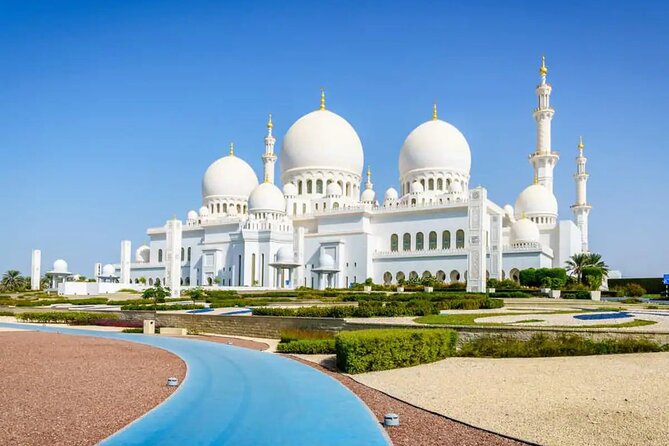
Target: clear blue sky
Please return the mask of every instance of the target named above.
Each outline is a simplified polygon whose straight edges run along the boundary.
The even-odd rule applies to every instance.
[[[669,272],[669,240],[666,235],[669,156],[666,134],[669,91],[669,5],[665,2],[625,1],[523,2],[253,1],[133,1],[119,2],[85,1],[73,2],[0,1],[0,198],[4,204],[0,225],[0,272],[14,267],[29,275],[31,248],[42,248],[44,271],[60,256],[68,261],[71,269],[90,276],[94,262],[118,262],[121,239],[132,239],[133,248],[146,241],[145,229],[200,206],[201,177],[210,162],[227,153],[229,141],[260,175],[266,114],[273,112],[278,147],[290,123],[318,106],[320,86],[326,86],[329,108],[347,118],[360,134],[378,194],[398,181],[397,159],[402,142],[411,129],[430,117],[433,99],[438,101],[440,117],[456,125],[466,135],[472,150],[471,186],[483,184],[497,204],[513,203],[518,193],[533,180],[527,156],[534,148],[533,110],[540,55],[546,54],[553,86],[553,149],[562,153],[554,181],[562,219],[572,218],[574,160],[578,135],[584,136],[590,174],[591,248],[628,276],[649,276]]]

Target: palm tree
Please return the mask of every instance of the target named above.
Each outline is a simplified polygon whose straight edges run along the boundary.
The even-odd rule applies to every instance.
[[[16,291],[24,288],[25,284],[25,279],[21,276],[19,271],[15,270],[9,270],[2,276],[2,284],[4,288],[10,291]]]
[[[602,261],[602,257],[600,254],[592,253],[578,253],[571,256],[569,260],[566,261],[566,268],[567,272],[577,277],[579,283],[583,283],[583,268],[598,268],[604,277],[608,276],[609,267]]]

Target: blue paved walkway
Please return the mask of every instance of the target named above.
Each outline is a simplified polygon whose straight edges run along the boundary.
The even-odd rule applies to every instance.
[[[280,356],[211,342],[188,339],[93,331],[55,327],[27,326],[22,324],[0,323],[4,327],[18,327],[50,332],[125,340],[163,348],[181,357],[188,365],[187,377],[175,393],[162,404],[101,443],[105,446],[128,445],[188,445],[283,446],[326,446],[330,445],[363,446],[389,445],[388,441],[374,416],[355,395],[334,379],[312,368]],[[170,374],[170,370],[165,370],[165,380]]]

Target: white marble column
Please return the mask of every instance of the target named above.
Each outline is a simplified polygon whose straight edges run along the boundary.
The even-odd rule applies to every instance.
[[[32,251],[31,281],[31,290],[40,290],[41,274],[41,251],[37,249]]]
[[[486,292],[486,244],[484,228],[484,224],[485,208],[487,200],[487,190],[481,186],[469,191],[468,216],[469,221],[467,237],[468,263],[467,292],[473,292],[482,293]]]
[[[120,268],[120,283],[127,286],[130,282],[131,251],[131,241],[127,240],[123,240],[121,243]]]
[[[182,234],[182,222],[175,218],[168,221],[166,225],[166,249],[165,278],[166,286],[170,288],[171,292],[171,297],[180,297],[181,260]]]

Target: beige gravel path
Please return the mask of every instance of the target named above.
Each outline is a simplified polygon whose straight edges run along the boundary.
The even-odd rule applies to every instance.
[[[436,363],[401,369],[357,375],[352,376],[358,381],[419,406],[474,425],[541,444],[586,446],[595,445],[633,445],[656,446],[669,445],[669,353],[546,358],[481,359],[475,358],[451,358]]]

